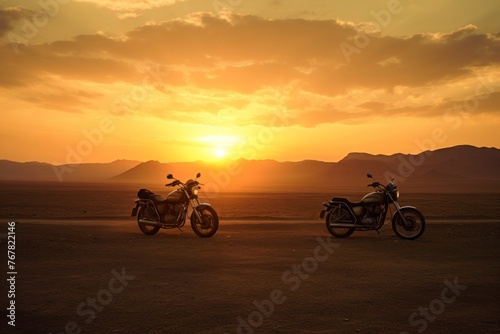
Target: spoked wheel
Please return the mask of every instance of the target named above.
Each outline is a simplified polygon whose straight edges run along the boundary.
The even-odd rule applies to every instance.
[[[156,234],[159,230],[160,228],[159,226],[149,225],[140,222],[141,219],[145,219],[150,221],[159,222],[159,220],[158,216],[156,212],[150,205],[145,205],[147,206],[141,206],[138,213],[137,218],[138,216],[138,224],[140,229],[144,234],[148,235],[152,235]]]
[[[394,231],[397,236],[403,239],[409,240],[413,240],[418,238],[424,233],[425,227],[425,219],[421,213],[417,210],[412,208],[402,208],[401,212],[405,219],[404,221],[397,211],[393,218],[392,222],[392,226]]]
[[[200,222],[194,210],[191,216],[191,225],[193,230],[198,236],[203,237],[211,237],[217,232],[219,224],[219,219],[217,214],[215,210],[210,206],[202,206],[197,208],[196,209],[201,219]]]
[[[335,208],[335,209],[327,213],[326,218],[326,226],[329,232],[336,237],[341,238],[346,238],[350,236],[354,232],[355,228],[343,227],[335,227],[330,225],[334,223],[349,224],[354,224],[354,220],[351,213],[347,209],[343,208]]]

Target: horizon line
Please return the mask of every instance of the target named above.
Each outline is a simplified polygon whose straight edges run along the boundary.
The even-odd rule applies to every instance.
[[[17,163],[37,163],[46,164],[54,166],[76,165],[89,164],[108,164],[119,161],[137,162],[140,164],[153,161],[163,164],[201,163],[216,164],[226,163],[229,161],[234,162],[243,160],[246,161],[271,161],[281,163],[297,163],[309,161],[328,163],[337,163],[343,160],[351,154],[364,154],[374,156],[383,156],[388,157],[401,154],[404,155],[418,155],[427,152],[431,152],[460,147],[472,147],[478,149],[494,149],[499,150],[500,148],[493,146],[477,146],[470,144],[460,144],[458,145],[439,148],[423,150],[417,153],[409,153],[397,152],[389,154],[377,153],[372,153],[356,151],[350,152],[342,158],[336,161],[329,161],[313,159],[294,160],[296,161],[288,160],[278,160],[269,158],[263,159],[247,159],[242,157],[234,159],[228,158],[224,158],[217,160],[203,160],[181,161],[174,161],[164,162],[154,159],[144,160],[146,161],[140,160],[119,158],[106,162],[90,162],[72,163],[56,164],[45,161],[30,160],[22,161],[11,160],[6,158],[0,158],[0,161],[7,161]]]

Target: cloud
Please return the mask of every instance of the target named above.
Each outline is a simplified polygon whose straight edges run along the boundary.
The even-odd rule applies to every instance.
[[[95,108],[93,101],[98,98],[102,97],[102,94],[96,92],[79,90],[79,89],[62,88],[57,88],[53,91],[47,89],[36,94],[31,93],[29,96],[21,96],[20,99],[29,102],[42,108],[73,113],[81,113],[81,109],[86,107]]]
[[[73,43],[75,48],[70,52],[61,53],[57,51],[57,47],[50,45],[39,45],[24,47],[21,52],[17,53],[8,45],[0,46],[0,59],[2,70],[4,74],[0,78],[0,86],[6,87],[31,85],[44,82],[46,76],[54,75],[63,77],[67,79],[82,80],[87,80],[91,82],[106,83],[111,83],[122,80],[128,80],[136,78],[139,76],[137,69],[131,64],[121,60],[113,59],[109,57],[102,57],[97,53],[85,51],[85,47],[77,47],[78,43]]]
[[[22,7],[17,6],[17,7],[0,8],[0,38],[3,36],[14,27],[14,24],[23,18],[28,16],[28,15],[32,14],[32,11]]]
[[[347,62],[340,46],[341,43],[352,43],[360,31],[354,26],[334,20],[310,21],[301,19],[289,20],[267,20],[252,16],[233,15],[229,19],[203,14],[199,19],[199,24],[191,24],[186,21],[174,21],[159,25],[142,27],[128,34],[126,43],[130,50],[142,50],[148,54],[134,53],[127,56],[140,58],[147,56],[160,63],[181,64],[185,66],[198,67],[212,71],[212,79],[208,80],[214,88],[226,89],[233,84],[229,90],[248,90],[250,85],[256,89],[269,85],[276,85],[280,79],[286,81],[301,80],[311,91],[329,95],[342,93],[349,89],[361,87],[391,89],[397,85],[414,86],[429,85],[470,75],[474,68],[500,64],[500,45],[498,36],[476,33],[475,27],[469,26],[447,34],[425,34],[412,36],[408,38],[382,37],[372,37],[370,43],[353,56],[351,62]],[[266,65],[271,72],[278,72],[273,75],[259,75]],[[200,85],[206,84],[207,79],[203,75],[196,75]],[[234,76],[239,76],[241,82],[248,78],[247,84],[234,84]],[[307,69],[307,76],[297,70],[298,67]],[[259,77],[256,83],[252,77]]]
[[[127,12],[147,10],[149,9],[167,6],[169,6],[179,2],[185,1],[187,0],[131,0],[127,1],[121,0],[73,0],[76,2],[92,3],[100,7],[104,7],[118,12]]]
[[[148,72],[143,69],[151,64],[159,71],[150,96],[157,104],[142,107],[134,112],[175,120],[197,123],[246,125],[250,124],[267,125],[272,112],[284,110],[291,115],[291,125],[311,127],[324,123],[349,122],[391,115],[430,117],[445,112],[447,103],[460,100],[456,93],[461,90],[464,99],[475,90],[474,77],[483,72],[499,73],[500,53],[500,36],[478,32],[475,26],[470,25],[448,33],[429,33],[403,37],[392,37],[370,34],[362,47],[359,43],[363,26],[337,20],[280,19],[272,20],[249,15],[195,13],[185,17],[165,22],[151,22],[121,36],[112,37],[101,34],[81,35],[72,40],[26,46],[18,55],[2,45],[0,55],[0,66],[5,74],[0,77],[0,87],[11,89],[43,83],[48,76],[57,76],[69,80],[109,85],[111,92],[121,85],[127,90],[143,85]],[[75,93],[66,101],[56,94],[39,95],[32,103],[48,108],[62,108],[62,104],[89,106],[87,99]],[[168,5],[173,1],[153,1],[123,2],[94,1],[101,6],[112,7],[118,11]],[[497,112],[500,108],[500,102],[493,94],[477,112]],[[343,46],[349,45],[357,50],[347,58]],[[2,22],[9,22],[19,15],[11,11]],[[456,86],[458,90],[450,91],[449,86]],[[494,83],[499,81],[498,76],[493,78]]]

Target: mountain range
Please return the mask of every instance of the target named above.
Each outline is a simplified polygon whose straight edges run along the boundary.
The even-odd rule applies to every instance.
[[[101,182],[120,183],[131,183],[147,185],[159,185],[167,182],[165,175],[171,172],[177,179],[184,180],[194,177],[198,171],[202,173],[200,182],[204,183],[207,191],[299,191],[312,192],[343,188],[359,188],[367,184],[366,172],[370,172],[379,182],[386,182],[394,177],[399,186],[414,191],[468,192],[489,191],[500,192],[500,150],[496,148],[478,147],[463,145],[431,151],[425,151],[415,155],[397,153],[390,155],[375,155],[364,153],[351,153],[338,162],[327,162],[311,160],[296,162],[280,162],[272,160],[230,160],[213,163],[204,162],[172,163],[163,163],[156,161],[145,162],[125,160],[119,160],[109,163],[89,163],[77,165],[54,165],[37,162],[22,163],[5,160],[0,160],[0,180],[5,181]]]

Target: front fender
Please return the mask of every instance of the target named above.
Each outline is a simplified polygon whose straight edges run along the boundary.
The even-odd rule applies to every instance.
[[[399,208],[402,210],[403,209],[415,209],[416,211],[417,208],[413,206],[404,206]]]
[[[212,206],[208,203],[200,203],[196,206],[197,207],[193,206],[192,214],[198,215],[198,211],[203,210],[203,209],[208,207],[212,208]]]
[[[211,204],[207,203],[200,203],[197,207],[196,205],[196,209],[201,208],[199,209],[203,209],[205,207],[211,207]]]
[[[394,222],[396,218],[396,216],[400,214],[400,212],[401,212],[408,209],[415,210],[417,210],[418,211],[416,207],[412,206],[405,206],[398,208],[394,213],[391,220]],[[403,220],[405,219],[402,216]]]
[[[217,220],[218,218],[217,214],[213,208],[209,203],[201,203],[198,205],[192,210],[191,217],[196,216],[196,217],[200,222],[201,220],[201,218],[198,212],[206,208],[211,208],[211,210],[217,216]]]

